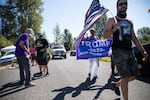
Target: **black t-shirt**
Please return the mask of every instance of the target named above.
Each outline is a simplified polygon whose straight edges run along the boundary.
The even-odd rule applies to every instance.
[[[48,43],[46,39],[37,39],[35,42],[37,53],[40,53],[40,50],[44,48],[48,48]]]
[[[117,18],[117,20],[120,24],[120,29],[117,30],[113,35],[113,48],[119,48],[123,49],[130,50],[132,49],[131,34],[133,32],[131,32],[133,29],[133,25],[130,21],[126,20],[118,20]]]

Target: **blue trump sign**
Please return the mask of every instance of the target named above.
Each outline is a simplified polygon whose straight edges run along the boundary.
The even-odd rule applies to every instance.
[[[83,38],[80,44],[80,45],[77,46],[77,59],[81,59],[96,58],[110,56],[111,56],[112,52],[112,47],[111,49],[112,41],[113,40],[99,40],[88,38]]]

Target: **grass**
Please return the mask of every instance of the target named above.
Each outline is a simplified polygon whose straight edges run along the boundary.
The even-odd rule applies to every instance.
[[[6,68],[8,66],[6,65],[0,65],[0,70],[2,70]]]
[[[104,57],[99,59],[101,60],[99,61],[107,62],[111,62],[111,58],[109,57]]]

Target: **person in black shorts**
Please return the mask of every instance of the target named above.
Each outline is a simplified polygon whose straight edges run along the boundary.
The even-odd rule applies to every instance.
[[[118,72],[121,77],[121,79],[120,80],[116,82],[112,82],[112,85],[113,89],[117,95],[121,95],[120,94],[119,86],[121,86],[122,93],[124,100],[128,100],[128,88],[129,82],[135,80],[135,79],[138,74],[138,65],[133,52],[132,47],[132,40],[135,45],[141,52],[146,62],[148,58],[148,54],[147,53],[137,38],[135,34],[132,21],[131,21],[126,18],[127,14],[126,13],[128,5],[128,4],[127,0],[117,0],[117,14],[115,17],[111,18],[109,18],[105,26],[106,27],[104,32],[103,37],[104,39],[109,38],[112,36],[113,36],[112,53],[113,62],[117,67]]]
[[[39,74],[43,74],[44,72],[44,75],[49,75],[48,68],[47,63],[48,65],[47,48],[49,47],[48,42],[46,39],[45,40],[43,36],[40,32],[38,35],[39,37],[35,42],[37,53],[37,62],[39,66],[40,72]]]

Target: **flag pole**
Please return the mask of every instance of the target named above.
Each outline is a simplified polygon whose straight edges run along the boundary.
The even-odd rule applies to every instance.
[[[120,28],[118,26],[119,34],[119,40],[122,40],[122,37]],[[115,22],[117,25],[117,21],[118,22],[116,18],[110,10],[109,11],[111,15],[112,15]]]
[[[116,23],[117,23],[117,19],[116,18],[110,10],[109,11],[111,15],[112,15],[115,22]]]

